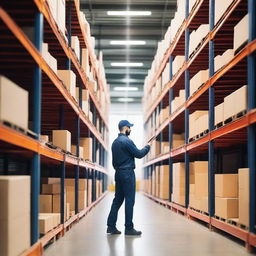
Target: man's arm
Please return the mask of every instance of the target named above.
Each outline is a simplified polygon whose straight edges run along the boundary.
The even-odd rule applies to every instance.
[[[138,158],[142,158],[149,152],[150,148],[149,144],[148,146],[147,144],[143,149],[139,150],[133,142],[132,140],[127,140],[126,145],[126,146],[128,150],[134,157]]]

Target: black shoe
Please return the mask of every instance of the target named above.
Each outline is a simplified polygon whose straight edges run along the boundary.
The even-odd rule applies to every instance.
[[[142,232],[140,231],[138,231],[134,229],[131,229],[127,230],[126,228],[125,233],[125,235],[132,236],[138,236],[142,235]]]
[[[107,233],[113,235],[117,235],[121,234],[121,232],[115,228],[109,227],[107,229]]]

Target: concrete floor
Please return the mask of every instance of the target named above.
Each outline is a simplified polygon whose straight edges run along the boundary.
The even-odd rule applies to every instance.
[[[123,233],[124,229],[124,206],[119,210],[119,218],[117,226],[120,231],[122,231],[122,235],[111,236],[106,234],[106,220],[114,194],[110,194],[84,218],[69,231],[65,236],[54,243],[47,248],[44,255],[49,256],[54,256],[58,255],[65,256],[80,256],[84,255],[101,256],[135,256],[139,255],[154,256],[163,256],[167,255],[178,256],[204,256],[208,255],[235,256],[249,255],[243,246],[215,232],[211,232],[205,227],[193,221],[191,221],[155,203],[137,192],[134,217],[135,228],[143,232],[142,236],[134,238],[130,237],[125,237]]]

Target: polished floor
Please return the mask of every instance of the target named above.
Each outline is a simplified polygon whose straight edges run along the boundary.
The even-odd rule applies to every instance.
[[[191,221],[155,203],[137,192],[134,216],[135,227],[143,232],[142,236],[137,238],[125,237],[123,233],[124,227],[124,206],[119,210],[119,218],[117,227],[122,231],[122,235],[111,236],[106,234],[106,220],[114,194],[110,193],[92,211],[69,231],[65,236],[54,243],[47,248],[44,255],[49,256],[82,256],[86,255],[97,256],[165,256],[169,255],[174,256],[204,256],[208,255],[229,256],[236,256],[249,255],[243,246],[224,236],[214,232],[209,232],[207,228],[193,221]]]

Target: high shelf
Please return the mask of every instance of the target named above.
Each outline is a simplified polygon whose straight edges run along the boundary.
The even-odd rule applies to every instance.
[[[251,0],[234,0],[226,1],[224,6],[219,0],[187,0],[185,6],[179,6],[175,16],[176,22],[172,21],[164,39],[161,43],[151,68],[145,81],[144,114],[146,137],[156,136],[156,140],[152,142],[152,149],[144,164],[144,187],[145,195],[161,204],[190,217],[208,223],[210,228],[214,227],[232,235],[244,241],[249,249],[256,246],[255,226],[256,222],[255,188],[256,102],[255,60],[256,44],[255,3]],[[220,184],[214,182],[217,174],[236,174],[242,170],[249,169],[248,196],[248,226],[240,223],[239,217],[231,218],[220,217],[216,212],[215,201],[219,195],[215,195],[215,187]],[[197,162],[202,164],[207,162],[207,174],[205,178],[207,185],[204,197],[204,210],[195,206],[195,199],[193,190],[196,184],[190,182],[195,179],[193,166]],[[239,36],[236,31],[244,24],[248,24]],[[247,37],[244,42],[239,42],[240,38],[244,39],[243,32],[248,30]],[[180,24],[179,28],[172,28],[175,23]],[[202,115],[197,119],[192,116],[196,114]],[[234,98],[238,91],[242,93]],[[179,173],[184,170],[184,177]],[[168,186],[168,191],[161,187]],[[185,12],[182,19],[182,8]],[[206,187],[202,184],[201,191]],[[237,204],[239,198],[234,198]],[[200,38],[201,42],[194,42]],[[238,111],[234,112],[237,107]]]
[[[44,246],[57,237],[64,234],[71,226],[87,213],[106,195],[108,175],[107,167],[108,147],[108,113],[110,101],[109,88],[106,81],[102,57],[102,52],[97,59],[94,49],[95,39],[90,36],[90,27],[80,9],[78,0],[63,0],[57,1],[45,0],[23,1],[7,1],[3,0],[0,7],[0,78],[16,85],[28,93],[28,106],[27,113],[17,111],[13,116],[18,120],[19,116],[27,115],[27,122],[24,127],[7,119],[3,116],[0,117],[0,175],[30,175],[31,185],[31,247],[23,255],[42,255]],[[59,201],[60,224],[44,234],[39,235],[39,217],[40,191],[42,194],[42,181],[46,178],[59,178],[61,191]],[[66,200],[66,179],[74,180],[74,211],[71,218],[67,217]],[[80,202],[80,187],[84,183],[87,190],[84,194],[86,206],[81,209]],[[59,140],[57,145],[53,141],[53,130],[62,130],[66,134]],[[16,101],[22,100],[17,96]],[[61,146],[62,143],[70,146]],[[0,80],[0,86],[4,87]],[[82,138],[85,144],[81,144]]]

